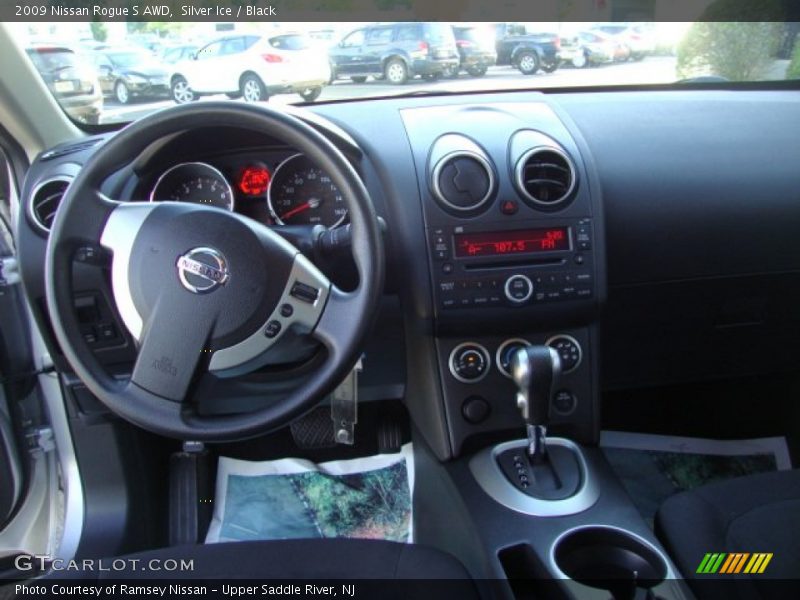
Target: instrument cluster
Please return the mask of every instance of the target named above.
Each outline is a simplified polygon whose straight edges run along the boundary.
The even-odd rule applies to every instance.
[[[171,201],[205,204],[239,213],[269,225],[322,225],[328,228],[337,227],[347,220],[347,209],[341,193],[328,174],[303,154],[272,151],[266,151],[254,158],[252,154],[221,157],[210,161],[181,162],[172,166],[159,174],[149,194],[150,202]]]

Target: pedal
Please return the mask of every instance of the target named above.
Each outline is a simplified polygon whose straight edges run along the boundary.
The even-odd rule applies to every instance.
[[[403,429],[400,423],[396,418],[390,417],[386,417],[379,424],[377,433],[379,454],[391,454],[400,452],[403,444]]]
[[[291,423],[290,428],[291,434],[296,445],[301,449],[313,449],[334,447],[336,443],[334,432],[331,427],[330,413],[327,407],[318,407],[307,414]]]
[[[354,429],[358,419],[357,411],[358,399],[358,375],[363,369],[362,359],[360,358],[354,367],[342,383],[335,389],[331,398],[330,418],[333,422],[333,430],[336,443],[353,446],[355,442]]]

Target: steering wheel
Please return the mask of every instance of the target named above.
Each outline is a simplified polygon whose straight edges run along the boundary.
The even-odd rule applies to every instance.
[[[115,414],[152,432],[184,440],[227,441],[247,438],[281,427],[313,407],[341,381],[356,362],[378,306],[383,287],[384,253],[380,228],[369,195],[352,165],[328,139],[294,116],[265,107],[221,102],[178,106],[146,116],[113,136],[87,161],[63,198],[49,238],[46,255],[46,299],[55,335],[68,362],[90,391]],[[221,209],[197,204],[120,202],[109,199],[100,190],[106,178],[129,163],[157,139],[206,126],[232,127],[261,132],[302,152],[330,175],[345,200],[352,225],[352,252],[359,278],[358,288],[347,293],[331,283],[299,250],[265,225]],[[190,400],[193,378],[204,370],[223,377],[235,377],[265,364],[265,355],[289,330],[312,336],[324,346],[325,355],[311,377],[307,377],[280,402],[250,412],[210,416],[200,414]],[[125,324],[140,346],[130,379],[120,379],[108,373],[83,341],[75,312],[72,288],[72,262],[77,249],[101,246],[112,254],[111,278],[114,301]]]

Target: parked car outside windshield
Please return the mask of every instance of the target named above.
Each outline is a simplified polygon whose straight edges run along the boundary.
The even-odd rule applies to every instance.
[[[50,91],[70,117],[82,123],[98,124],[103,108],[103,98],[96,71],[87,61],[72,49],[56,45],[38,44],[25,50]]]
[[[176,103],[212,101],[267,102],[277,106],[307,102],[348,101],[402,94],[418,95],[467,92],[663,85],[694,83],[729,85],[757,81],[783,81],[800,78],[800,58],[796,27],[791,23],[754,23],[682,22],[676,23],[606,22],[396,22],[371,23],[305,22],[169,23],[159,25],[158,32],[144,33],[133,23],[108,23],[108,37],[91,41],[92,33],[87,23],[84,27],[18,23],[11,25],[23,50],[41,44],[40,31],[59,32],[51,46],[84,52],[97,71],[106,102],[101,109],[78,107],[93,101],[77,99],[71,92],[56,89],[52,73],[35,65],[56,99],[78,124],[129,122]],[[144,43],[162,50],[156,55],[142,47]]]
[[[170,77],[171,98],[177,103],[181,104],[197,100],[202,96],[224,94],[231,99],[242,99],[248,102],[266,101],[272,94],[297,93],[306,101],[314,101],[331,78],[328,57],[306,36],[299,33],[285,33],[274,35],[232,35],[217,39],[200,48],[195,55],[174,65]]]
[[[113,98],[118,103],[124,105],[129,103],[135,98],[154,98],[167,96],[169,91],[167,70],[158,62],[156,58],[145,50],[137,48],[116,48],[112,47],[102,49],[96,53],[95,59],[98,69],[101,86],[104,94]]]

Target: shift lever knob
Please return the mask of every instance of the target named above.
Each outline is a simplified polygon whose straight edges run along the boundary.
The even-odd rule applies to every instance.
[[[549,422],[549,409],[552,390],[561,373],[561,362],[558,353],[548,346],[530,346],[519,350],[512,356],[510,368],[512,378],[518,387],[517,405],[526,424],[528,440],[528,457],[533,462],[540,462],[544,460],[546,453],[545,439],[546,427]]]

